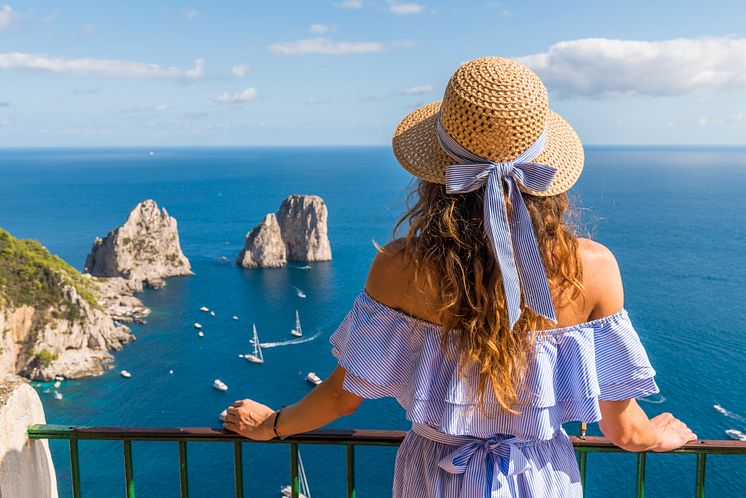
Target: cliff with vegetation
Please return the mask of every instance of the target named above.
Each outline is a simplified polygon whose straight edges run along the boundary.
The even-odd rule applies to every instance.
[[[100,374],[112,359],[111,352],[134,338],[129,328],[114,321],[110,312],[114,308],[119,309],[123,320],[141,319],[146,313],[139,300],[129,295],[130,300],[123,303],[115,296],[110,296],[112,287],[118,290],[113,294],[121,293],[123,287],[114,281],[105,281],[82,275],[56,255],[52,254],[37,241],[16,239],[5,230],[0,229],[0,373],[17,373],[32,379],[50,380],[59,375],[69,378]]]

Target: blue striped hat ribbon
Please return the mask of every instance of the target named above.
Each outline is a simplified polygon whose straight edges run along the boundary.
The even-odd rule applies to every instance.
[[[516,182],[533,191],[542,192],[548,189],[556,173],[556,168],[532,162],[543,150],[547,135],[546,128],[534,143],[514,160],[497,163],[471,153],[452,138],[442,126],[439,115],[437,123],[437,136],[443,150],[460,164],[449,165],[446,170],[446,192],[451,193],[466,193],[474,191],[486,185],[484,196],[484,227],[492,246],[501,272],[511,330],[521,316],[521,289],[525,305],[538,314],[556,323],[556,316],[543,262],[539,251],[530,216]],[[511,216],[508,217],[504,194],[504,185],[512,206]]]

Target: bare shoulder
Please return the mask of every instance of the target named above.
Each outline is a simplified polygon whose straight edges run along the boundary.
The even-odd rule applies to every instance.
[[[583,283],[586,296],[592,304],[590,319],[599,318],[613,314],[621,310],[624,305],[624,294],[621,276],[617,260],[610,249],[598,242],[583,238],[579,238],[579,251],[583,269]]]
[[[367,293],[377,301],[390,306],[397,307],[403,296],[402,292],[411,280],[411,276],[414,270],[412,265],[407,260],[404,249],[404,240],[396,239],[379,250],[372,262],[368,275],[365,287]]]

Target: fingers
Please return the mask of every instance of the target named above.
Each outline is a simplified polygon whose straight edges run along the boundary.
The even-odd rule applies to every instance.
[[[237,400],[230,406],[235,407],[239,407],[243,405],[244,401],[245,400]]]
[[[224,429],[237,433],[239,432],[239,426],[237,423],[231,422],[225,422],[223,425]]]
[[[226,413],[226,415],[224,419],[225,422],[231,422],[236,423],[240,421],[240,418],[236,411],[232,411],[234,412],[230,412]]]

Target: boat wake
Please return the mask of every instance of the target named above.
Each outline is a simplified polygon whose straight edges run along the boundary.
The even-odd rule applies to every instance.
[[[746,433],[745,435],[742,431],[735,429],[729,429],[725,430],[725,432],[730,438],[739,441],[746,441]]]
[[[713,407],[716,411],[729,418],[735,420],[744,424],[746,424],[746,417],[737,413],[732,412],[726,409],[718,404],[713,405]]]
[[[639,401],[652,404],[661,404],[667,401],[666,397],[662,395],[654,395],[656,396],[651,396],[644,398],[640,398],[636,401]]]
[[[310,342],[316,339],[321,335],[321,331],[317,331],[316,333],[310,336],[306,337],[277,342],[260,343],[261,348],[271,348],[275,347],[301,344],[305,343]]]
[[[301,298],[305,298],[306,296],[305,292],[298,287],[292,286],[295,291],[296,295]]]

